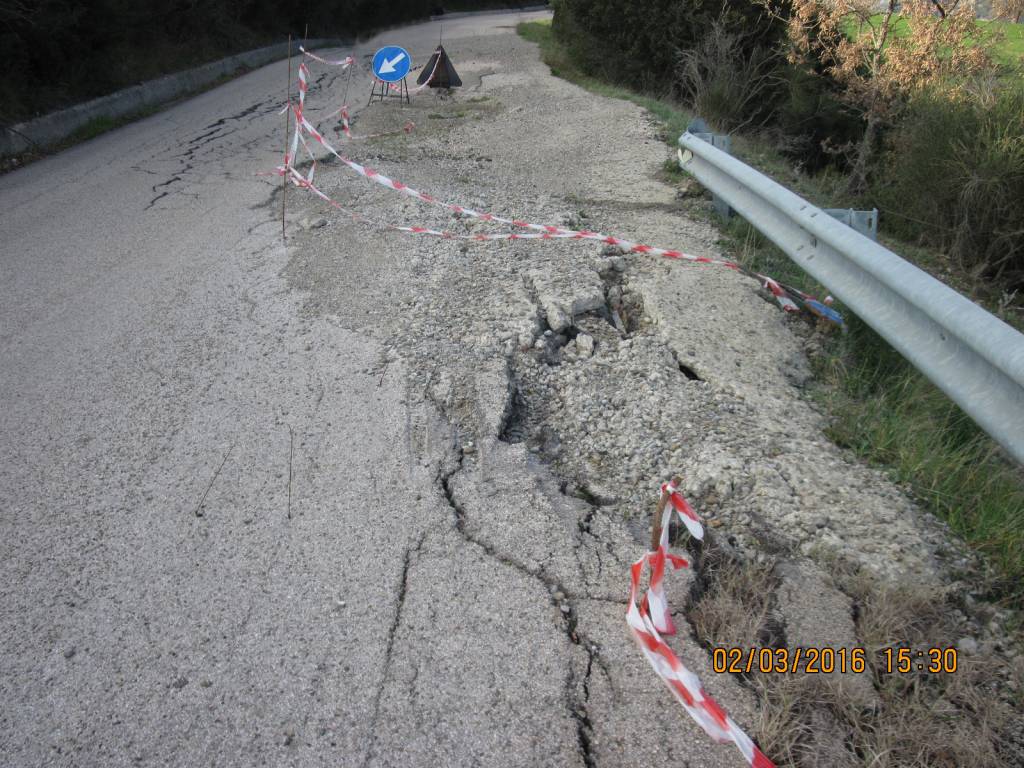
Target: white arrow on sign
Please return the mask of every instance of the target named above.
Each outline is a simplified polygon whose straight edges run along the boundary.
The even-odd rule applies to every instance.
[[[395,65],[397,64],[405,58],[405,53],[400,53],[392,60],[384,59],[379,70],[380,74],[389,74],[396,71]]]

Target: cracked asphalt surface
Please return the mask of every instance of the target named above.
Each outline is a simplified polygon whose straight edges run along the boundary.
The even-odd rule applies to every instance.
[[[287,261],[269,181],[255,176],[279,162],[286,63],[280,62],[0,179],[4,277],[0,291],[0,506],[0,754],[5,765],[590,765],[585,704],[594,653],[568,636],[576,618],[566,618],[539,567],[500,553],[475,526],[480,479],[453,477],[457,467],[445,415],[407,397],[405,363],[387,358],[383,345],[328,316],[310,317],[282,276]],[[520,488],[522,466],[510,468],[507,515],[540,520],[552,510]],[[451,40],[510,23],[512,15],[446,23]],[[427,23],[396,35],[418,52],[431,50],[438,26]],[[614,632],[622,639],[622,606],[599,605]],[[635,664],[633,686],[653,690],[652,679]],[[644,726],[645,752],[660,751]],[[446,494],[466,496],[464,512]],[[433,428],[435,440],[412,438]]]
[[[0,640],[0,762],[12,765],[640,766],[668,760],[698,768],[742,764],[735,748],[712,744],[671,699],[631,643],[625,624],[628,564],[643,552],[647,507],[623,516],[676,469],[716,468],[696,491],[723,505],[752,491],[731,476],[738,465],[780,455],[750,437],[756,408],[820,428],[771,350],[805,366],[789,326],[739,276],[621,260],[587,243],[459,245],[358,226],[290,189],[288,248],[281,243],[278,180],[259,176],[281,160],[286,63],[280,62],[0,179],[4,278],[0,283]],[[361,105],[370,83],[363,73],[351,82],[355,134],[389,130],[414,115],[416,133],[353,144],[351,155],[445,199],[565,225],[585,207],[610,230],[714,255],[713,232],[681,213],[672,189],[656,179],[662,153],[650,121],[632,104],[599,99],[551,77],[513,27],[525,14],[499,14],[445,21],[444,42],[467,86],[450,99],[418,92],[411,107]],[[940,538],[889,485],[833,456],[816,436],[780,458],[856,484],[862,520],[898,507],[913,573],[929,575]],[[431,223],[472,234],[478,225],[394,197],[327,162],[317,178],[347,205],[395,223]],[[707,652],[685,630],[671,643],[708,689],[749,732],[757,717],[753,695],[733,678],[710,673]],[[437,44],[437,23],[395,30],[358,46],[361,60],[383,42],[404,44],[421,63]],[[746,338],[755,352],[720,351],[684,311],[692,306]],[[309,115],[335,110],[345,83],[336,71],[314,66]],[[613,358],[633,377],[619,386],[652,407],[643,424],[619,421],[626,400],[599,377],[620,375]],[[640,287],[662,331],[613,326],[609,306],[641,314]],[[575,336],[553,335],[543,293],[564,292]],[[815,622],[851,632],[850,604],[836,593]],[[693,582],[682,572],[669,582],[670,604],[683,609]],[[658,428],[686,434],[694,446],[658,447]],[[781,510],[805,527],[808,510],[794,491]],[[658,393],[672,390],[686,406],[663,412]],[[586,383],[587,419],[567,392]],[[735,513],[763,513],[762,502],[743,501]],[[625,440],[608,449],[591,444],[596,435]],[[619,466],[612,459],[630,452],[642,462]],[[574,438],[558,414],[585,433]]]

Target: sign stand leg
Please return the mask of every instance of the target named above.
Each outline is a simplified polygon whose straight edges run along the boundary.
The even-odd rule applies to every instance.
[[[386,99],[398,99],[403,107],[407,103],[411,104],[410,93],[407,82],[407,79],[403,78],[397,88],[398,93],[391,93],[387,82],[380,80],[375,80],[373,84],[367,106],[378,100],[383,103]]]

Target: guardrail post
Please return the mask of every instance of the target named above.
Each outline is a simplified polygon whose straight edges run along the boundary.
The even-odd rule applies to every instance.
[[[877,208],[869,210],[859,210],[843,208],[825,208],[825,212],[865,236],[877,241],[878,222],[879,212]],[[704,120],[698,117],[691,121],[686,131],[717,148],[731,155],[731,136],[727,134],[715,134]],[[734,212],[724,200],[712,190],[713,209],[724,219],[728,220]]]
[[[865,236],[877,242],[878,222],[879,213],[877,208],[869,210],[841,209],[837,208],[827,208],[823,211]]]
[[[693,119],[687,128],[688,132],[707,142],[718,149],[731,154],[731,135],[714,133],[703,119],[698,117]],[[728,203],[716,194],[712,193],[712,200],[714,208],[721,218],[728,220],[733,212]]]

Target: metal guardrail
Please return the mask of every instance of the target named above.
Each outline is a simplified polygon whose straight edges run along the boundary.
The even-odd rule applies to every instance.
[[[962,408],[1018,461],[1024,463],[1024,336],[949,287],[718,148],[688,132],[679,137],[681,166],[768,238],[869,325]]]

